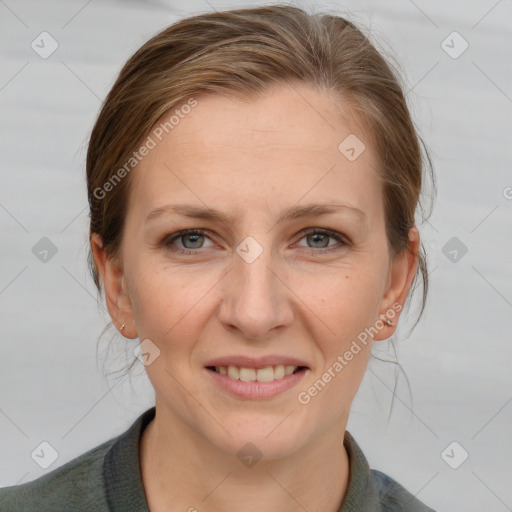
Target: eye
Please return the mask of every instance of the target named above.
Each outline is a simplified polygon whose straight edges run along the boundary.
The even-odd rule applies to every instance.
[[[309,228],[303,232],[301,240],[306,240],[306,242],[310,242],[312,245],[307,244],[307,248],[316,249],[318,250],[311,251],[316,253],[329,251],[338,249],[349,244],[348,240],[341,234],[337,232],[329,230],[316,228]],[[329,239],[333,239],[337,241],[339,245],[333,244],[329,245]]]
[[[184,230],[168,236],[162,241],[162,245],[173,252],[180,254],[194,254],[198,252],[197,250],[203,248],[204,240],[210,240],[205,234],[205,231],[200,229],[194,229],[192,230]],[[185,248],[176,247],[175,245],[175,241],[180,241]],[[211,246],[214,246],[213,242]]]

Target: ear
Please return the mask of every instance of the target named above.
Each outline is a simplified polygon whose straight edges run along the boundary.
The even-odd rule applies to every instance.
[[[102,240],[99,234],[93,233],[91,236],[90,241],[94,257],[100,273],[104,288],[107,307],[114,324],[123,336],[130,339],[136,338],[138,335],[134,319],[133,309],[129,295],[127,291],[125,275],[121,264],[113,258],[109,257],[103,246]],[[120,329],[123,324],[125,326],[122,331]]]
[[[417,228],[414,227],[409,230],[409,240],[408,247],[397,254],[392,262],[385,292],[382,298],[379,310],[379,319],[383,322],[387,317],[394,325],[388,325],[384,322],[384,327],[374,336],[374,340],[378,341],[386,339],[393,335],[396,330],[400,313],[404,306],[407,295],[417,270],[419,261],[418,255],[419,251],[420,237]]]

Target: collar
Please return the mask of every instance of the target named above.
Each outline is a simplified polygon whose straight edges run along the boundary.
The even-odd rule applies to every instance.
[[[142,512],[149,512],[148,506],[142,482],[142,477],[140,468],[139,449],[141,437],[145,428],[155,416],[156,407],[154,406],[139,416],[127,431],[120,435],[105,456],[103,468],[103,480],[109,511],[128,510],[136,510]]]
[[[372,511],[380,510],[380,501],[379,492],[377,488],[367,460],[358,444],[349,432],[345,430],[344,439],[344,445],[347,451],[349,459],[349,480],[346,493],[341,507],[339,512],[354,512],[366,510]]]

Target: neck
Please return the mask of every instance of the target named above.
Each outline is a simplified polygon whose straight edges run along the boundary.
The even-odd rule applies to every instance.
[[[349,476],[349,459],[343,444],[344,425],[325,433],[314,441],[314,445],[309,445],[285,458],[274,460],[260,460],[254,465],[244,466],[237,457],[222,452],[205,439],[173,422],[171,427],[158,413],[143,431],[140,448],[140,460],[143,484],[150,511],[155,512],[174,510],[193,512],[206,509],[210,512],[249,510],[256,512],[274,510],[293,512],[305,510],[309,512],[338,512],[347,489]]]

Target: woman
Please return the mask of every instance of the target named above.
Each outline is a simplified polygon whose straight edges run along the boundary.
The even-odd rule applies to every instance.
[[[369,468],[367,460],[346,428],[350,407],[365,373],[373,342],[392,337],[416,278],[426,280],[426,265],[414,219],[424,173],[420,142],[395,75],[366,37],[350,22],[340,17],[308,14],[295,7],[277,6],[207,14],[179,21],[147,42],[125,65],[104,104],[90,138],[87,160],[92,276],[116,326],[126,338],[141,340],[139,357],[154,388],[156,405],[138,418],[129,430],[32,482],[0,490],[1,510],[260,511],[432,511],[386,474]]]

